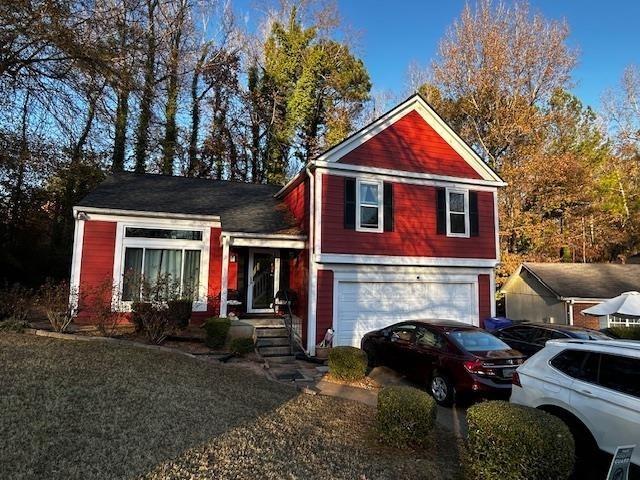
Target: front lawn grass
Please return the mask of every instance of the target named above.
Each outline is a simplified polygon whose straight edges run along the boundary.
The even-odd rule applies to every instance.
[[[415,452],[383,449],[376,444],[371,433],[376,411],[368,406],[332,398],[297,395],[294,389],[271,381],[244,368],[200,361],[180,355],[106,343],[75,342],[16,334],[0,334],[0,477],[10,479],[122,479],[127,478],[170,479],[330,479],[422,478],[435,480],[456,478],[458,467],[457,444],[449,434],[438,430],[433,449]]]

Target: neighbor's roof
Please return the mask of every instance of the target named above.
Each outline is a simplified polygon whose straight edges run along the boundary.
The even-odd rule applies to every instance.
[[[160,175],[123,172],[110,175],[95,189],[81,200],[76,206],[111,209],[156,212],[201,215],[215,215],[220,217],[223,230],[230,231],[257,233],[276,233],[299,234],[295,220],[282,202],[273,197],[281,186]]]
[[[522,269],[527,270],[545,286],[560,298],[608,299],[619,295],[624,292],[635,290],[640,290],[640,265],[636,264],[568,263],[523,263],[515,275],[519,275]]]

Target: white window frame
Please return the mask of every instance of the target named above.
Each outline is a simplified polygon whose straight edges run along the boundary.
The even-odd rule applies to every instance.
[[[118,289],[119,298],[122,298],[124,267],[126,248],[161,249],[182,250],[182,269],[184,269],[184,250],[200,250],[199,280],[198,293],[193,303],[193,311],[206,311],[207,303],[210,237],[210,227],[201,225],[186,225],[179,222],[118,222],[114,263],[114,283]],[[141,228],[173,230],[194,230],[202,232],[202,240],[161,239],[138,237],[126,237],[126,228]],[[133,301],[121,300],[113,307],[120,311],[131,311]],[[144,253],[143,255],[143,269],[144,267]]]
[[[445,192],[446,198],[446,233],[448,237],[470,238],[470,227],[469,204],[469,190],[458,188],[446,188]],[[460,194],[464,195],[464,200],[465,232],[461,233],[451,232],[451,225],[450,197],[450,193]]]
[[[363,177],[358,177],[356,183],[356,231],[360,232],[381,233],[384,231],[384,188],[383,181],[379,179]],[[377,228],[369,227],[361,225],[361,207],[366,206],[373,207],[373,205],[367,205],[369,204],[362,205],[360,192],[362,184],[376,185],[378,189],[378,224]]]

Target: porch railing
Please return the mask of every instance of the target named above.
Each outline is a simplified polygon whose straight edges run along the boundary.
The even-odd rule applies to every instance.
[[[304,351],[302,343],[302,323],[300,318],[294,317],[291,306],[292,302],[287,291],[285,290],[282,292],[286,307],[286,311],[284,317],[285,326],[288,332],[290,353],[294,354],[296,350]]]

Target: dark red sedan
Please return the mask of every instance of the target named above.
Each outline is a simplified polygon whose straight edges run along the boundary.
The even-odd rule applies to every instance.
[[[382,329],[367,333],[362,339],[361,346],[368,356],[371,366],[387,366],[426,386],[438,404],[448,406],[452,405],[457,397],[480,395],[508,397],[511,391],[511,379],[515,370],[525,360],[522,354],[488,332],[468,324],[446,320],[430,320],[401,322]]]

